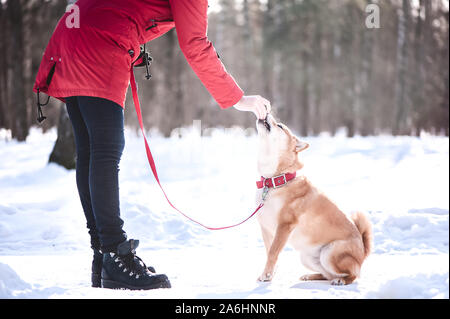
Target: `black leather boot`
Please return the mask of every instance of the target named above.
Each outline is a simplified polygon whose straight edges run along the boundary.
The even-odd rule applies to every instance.
[[[105,253],[103,255],[101,277],[101,283],[103,288],[105,288],[139,290],[144,290],[162,288],[170,288],[171,286],[167,276],[163,274],[156,274],[150,271],[140,257],[136,256],[135,249],[139,246],[139,241],[137,240],[130,239],[118,245],[118,246],[115,252]]]
[[[92,270],[91,279],[92,283],[92,287],[100,288],[101,286],[101,274],[103,255],[100,251],[100,250],[93,248],[94,254],[93,253]]]
[[[93,255],[92,268],[92,272],[91,277],[92,287],[99,288],[101,287],[101,274],[103,262],[103,255],[99,249],[93,248],[94,253]],[[155,268],[151,266],[148,266],[148,270],[153,273],[156,273]]]

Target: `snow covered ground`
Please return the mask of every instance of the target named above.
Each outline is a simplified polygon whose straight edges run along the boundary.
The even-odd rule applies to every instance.
[[[420,138],[387,136],[349,139],[340,134],[336,137],[323,136],[305,139],[312,147],[301,154],[305,164],[304,173],[345,211],[360,210],[368,213],[374,226],[374,252],[363,265],[361,278],[349,286],[332,286],[327,282],[300,282],[298,278],[309,271],[302,266],[296,252],[288,246],[282,251],[273,283],[257,283],[256,279],[263,269],[266,254],[255,218],[237,228],[219,231],[207,231],[187,220],[168,205],[151,175],[146,159],[142,138],[129,130],[120,175],[122,215],[129,238],[141,239],[138,255],[170,277],[173,288],[153,291],[129,291],[90,288],[90,272],[91,254],[84,218],[75,185],[75,172],[47,163],[56,135],[55,131],[44,134],[34,129],[25,144],[7,140],[5,130],[0,132],[0,298],[449,298],[449,138],[424,135]],[[241,221],[254,210],[254,184],[258,176],[256,172],[256,137],[236,132],[216,130],[211,137],[198,138],[193,131],[182,138],[175,137],[166,139],[152,133],[149,144],[156,159],[161,181],[174,204],[192,217],[209,226],[223,226]]]

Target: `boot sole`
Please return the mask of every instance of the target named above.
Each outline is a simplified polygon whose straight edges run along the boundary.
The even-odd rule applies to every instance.
[[[126,285],[126,284],[114,281],[105,279],[102,279],[101,282],[103,288],[114,289],[118,289],[139,290],[146,290],[164,288],[171,288],[171,285],[169,280],[162,281],[151,285],[145,286],[134,286]]]

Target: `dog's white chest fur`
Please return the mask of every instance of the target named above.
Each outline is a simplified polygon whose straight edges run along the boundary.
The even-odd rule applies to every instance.
[[[278,224],[278,218],[283,204],[283,200],[277,196],[274,189],[270,189],[265,201],[264,200],[264,205],[259,212],[258,216],[258,220],[261,225],[271,232],[275,231]],[[258,206],[262,200],[263,189],[261,189],[256,192],[256,199]]]

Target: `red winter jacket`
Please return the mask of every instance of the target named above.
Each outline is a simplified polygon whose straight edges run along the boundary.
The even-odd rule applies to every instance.
[[[65,96],[93,96],[112,100],[123,107],[129,82],[132,63],[140,52],[140,45],[159,37],[175,27],[177,32],[180,47],[190,65],[210,93],[222,108],[233,106],[242,98],[243,92],[221,62],[212,44],[207,37],[207,0],[79,0],[76,4],[80,11],[79,28],[68,28],[66,22],[75,11],[69,11],[60,20],[45,51],[37,76],[34,89],[64,101]],[[130,57],[129,50],[135,51],[135,56]]]

